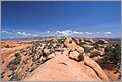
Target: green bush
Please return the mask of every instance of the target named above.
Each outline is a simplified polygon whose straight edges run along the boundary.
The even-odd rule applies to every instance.
[[[94,52],[92,52],[90,56],[90,58],[95,57],[100,55],[100,53],[96,51]]]
[[[83,54],[81,54],[78,56],[79,60],[79,61],[83,61],[84,59],[84,58]]]
[[[106,59],[102,58],[104,59],[99,59],[95,61],[100,65],[105,63],[106,61]]]
[[[14,57],[15,56],[17,58],[21,57],[20,56],[20,53],[15,53]]]
[[[121,62],[121,48],[119,44],[117,44],[113,47],[116,47],[114,48],[110,45],[105,48],[105,58],[110,61],[114,63],[115,64],[117,64]]]
[[[80,42],[78,45],[82,47],[82,46],[84,43],[85,42]]]
[[[98,43],[94,43],[93,46],[94,48],[98,50],[100,48]]]
[[[20,64],[20,58],[16,58],[9,62],[9,65],[13,65],[11,64],[16,65]]]
[[[100,64],[104,64],[106,62],[110,62],[116,65],[121,63],[121,48],[119,44],[117,44],[114,46],[116,48],[112,48],[114,47],[111,45],[108,45],[105,49],[105,54],[104,59],[97,60],[98,63]]]

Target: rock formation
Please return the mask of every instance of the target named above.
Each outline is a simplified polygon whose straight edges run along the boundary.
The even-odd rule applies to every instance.
[[[23,80],[26,81],[39,81],[37,80],[46,81],[54,81],[58,80],[63,81],[69,81],[67,80],[72,81],[70,80],[75,81],[98,81],[105,80],[103,81],[109,80],[107,76],[101,68],[95,61],[90,59],[84,52],[84,49],[81,47],[77,45],[76,44],[71,38],[67,38],[64,43],[64,44],[68,47],[63,49],[63,53],[57,53],[55,57],[53,55],[52,59],[49,60],[40,66],[35,70],[27,77]],[[78,63],[79,57],[78,59],[79,54],[83,54],[81,55],[85,58],[79,62]]]

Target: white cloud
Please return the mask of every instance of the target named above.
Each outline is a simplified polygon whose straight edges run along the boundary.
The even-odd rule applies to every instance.
[[[12,34],[14,33],[7,31],[1,31],[1,33]]]
[[[47,33],[50,33],[50,31],[47,31]]]
[[[67,30],[65,31],[57,31],[58,34],[62,34],[59,36],[68,36],[73,35],[73,34],[71,30]]]
[[[27,36],[31,36],[32,34],[24,32],[17,32],[17,35]]]
[[[17,32],[17,34],[21,35],[21,32]]]
[[[104,34],[108,35],[112,35],[114,33],[110,32],[105,32]]]
[[[75,31],[72,33],[77,34],[83,34],[83,32],[79,32]]]
[[[99,34],[99,32],[96,32],[96,34]]]
[[[91,32],[86,32],[86,34],[94,34]]]

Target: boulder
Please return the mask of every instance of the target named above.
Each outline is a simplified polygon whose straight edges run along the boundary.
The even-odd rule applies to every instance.
[[[47,55],[51,54],[50,53],[50,49],[47,49],[47,48],[42,51]]]
[[[96,43],[92,40],[94,39],[87,39],[84,41],[91,43],[91,44]]]
[[[56,55],[54,53],[50,54],[47,58],[47,60],[50,59],[54,58]]]
[[[70,52],[69,57],[69,58],[74,60],[79,61],[79,57],[78,59],[80,53],[76,52],[78,51],[72,51],[74,52]]]
[[[79,42],[85,42],[84,39],[79,39]]]
[[[91,43],[89,42],[84,42],[84,44],[91,45]]]
[[[93,46],[85,44],[83,46],[85,50],[85,52],[91,52],[91,51],[93,48]]]
[[[105,45],[103,44],[108,44],[108,41],[104,40],[105,39],[100,39],[98,42],[98,44]]]
[[[64,43],[68,48],[68,50],[69,48],[72,52],[76,50],[80,52],[80,53],[84,53],[84,49],[75,43],[71,38],[67,38],[64,42]]]
[[[83,47],[86,48],[92,49],[93,47],[93,46],[85,44],[84,43]]]

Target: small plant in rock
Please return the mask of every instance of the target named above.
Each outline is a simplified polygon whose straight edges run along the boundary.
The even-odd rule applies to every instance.
[[[79,57],[79,61],[83,61],[84,59],[84,58],[83,54],[79,54],[78,59]]]

